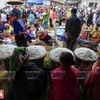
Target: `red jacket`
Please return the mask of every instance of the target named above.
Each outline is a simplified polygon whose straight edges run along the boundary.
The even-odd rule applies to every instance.
[[[72,68],[73,67],[68,68],[64,67],[60,67],[56,69],[52,72],[51,77],[51,83],[50,87],[49,92],[48,100],[79,100],[79,95],[77,87],[77,81],[78,83],[77,78],[77,77],[75,73],[76,69]]]
[[[91,72],[87,78],[85,82],[85,87],[86,93],[90,99],[91,100],[100,100],[100,70],[99,72],[97,71],[95,72]]]

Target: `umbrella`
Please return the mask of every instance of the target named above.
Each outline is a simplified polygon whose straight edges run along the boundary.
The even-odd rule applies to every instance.
[[[23,1],[17,0],[11,0],[7,1],[7,4],[12,5],[20,5],[24,3]]]

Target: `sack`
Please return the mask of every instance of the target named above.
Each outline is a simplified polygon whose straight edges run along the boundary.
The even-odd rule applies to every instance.
[[[57,36],[59,41],[66,41],[66,37],[65,36],[61,36],[59,35]]]

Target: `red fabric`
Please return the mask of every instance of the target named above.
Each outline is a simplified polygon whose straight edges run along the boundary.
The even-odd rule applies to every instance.
[[[45,39],[47,35],[45,34],[40,36],[42,37],[40,38]]]
[[[9,34],[5,34],[4,33],[3,38],[11,38],[11,35]]]
[[[47,35],[43,29],[40,33],[42,35],[40,35],[42,39],[45,39]]]
[[[85,82],[85,89],[88,96],[89,98],[90,96],[91,100],[100,100],[100,72],[96,71],[97,72],[91,72]]]
[[[100,37],[94,38],[96,37],[92,37],[91,40],[96,42],[100,43]]]
[[[85,38],[86,38],[87,34],[88,33],[84,31],[84,32],[81,33],[81,36]]]
[[[53,12],[52,17],[54,19],[58,18],[57,17],[57,13],[55,12]]]
[[[96,42],[100,43],[100,37],[98,37],[96,41]]]
[[[56,69],[52,72],[51,77],[51,83],[50,87],[49,92],[48,100],[79,100],[79,95],[77,87],[77,77],[75,73],[76,69],[72,68],[73,67],[68,68],[62,67],[60,67]]]
[[[14,21],[15,17],[12,15],[10,15],[9,21],[12,26],[12,22]]]
[[[40,7],[41,6],[37,7],[37,11],[41,10],[40,9]]]
[[[92,37],[91,40],[93,41],[97,41],[97,38]]]
[[[68,33],[64,32],[64,36],[68,35],[66,34]]]

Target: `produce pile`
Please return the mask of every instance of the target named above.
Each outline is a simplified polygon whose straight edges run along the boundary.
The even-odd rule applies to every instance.
[[[27,47],[27,52],[29,55],[30,56],[29,59],[34,59],[32,60],[37,59],[38,59],[42,58],[46,56],[46,49],[42,46],[31,46]]]
[[[76,57],[82,60],[87,61],[91,61],[92,62],[97,60],[98,58],[97,54],[92,50],[88,48],[85,48],[82,47],[75,49],[74,53]]]

